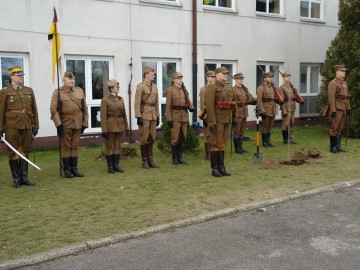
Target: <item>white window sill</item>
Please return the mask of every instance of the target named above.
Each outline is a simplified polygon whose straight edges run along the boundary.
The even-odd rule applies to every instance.
[[[284,17],[280,14],[271,13],[257,12],[256,11],[256,16],[263,17],[271,18],[276,19],[286,19],[286,17]]]
[[[216,7],[207,5],[203,5],[203,10],[206,11],[210,11],[226,13],[235,14],[237,13],[234,9],[230,8],[220,7]]]
[[[311,23],[320,24],[325,24],[325,22],[320,19],[310,18],[300,17],[300,21],[303,22]]]
[[[145,3],[155,4],[162,5],[173,6],[178,7],[182,7],[182,5],[178,3],[176,2],[178,1],[168,1],[162,0],[164,1],[160,0],[139,0],[140,2]]]

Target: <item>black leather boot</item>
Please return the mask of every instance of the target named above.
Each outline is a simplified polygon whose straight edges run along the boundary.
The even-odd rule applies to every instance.
[[[241,153],[239,154],[243,154],[248,152],[244,149],[243,148],[243,138],[241,137],[239,137],[238,140],[240,151]]]
[[[9,160],[9,163],[13,179],[13,187],[18,188],[22,187],[21,186],[21,181],[19,171],[19,164],[18,160]]]
[[[153,143],[149,143],[151,144],[148,144],[147,157],[148,163],[150,168],[160,168],[153,160]]]
[[[149,169],[150,168],[148,163],[147,154],[148,144],[143,144],[145,145],[140,145],[141,154],[142,158],[142,168],[147,169]]]
[[[239,138],[235,139],[234,137],[233,141],[235,150],[235,153],[239,154],[243,154],[240,149],[239,144]]]
[[[182,159],[182,144],[178,144],[177,155],[177,159],[179,164],[188,164],[188,162],[186,162],[186,161]]]
[[[268,146],[272,147],[276,147],[270,142],[271,133],[269,131],[267,134],[267,140]]]
[[[70,157],[71,170],[72,174],[76,177],[84,177],[84,174],[78,171],[77,165],[78,163],[78,157]]]
[[[224,151],[220,151],[219,153],[219,157],[218,161],[219,165],[219,172],[224,176],[231,176],[231,173],[228,173],[225,168],[224,163]]]
[[[346,150],[342,149],[341,144],[341,135],[337,135],[336,138],[337,136],[337,141],[336,148],[338,151],[339,152],[347,152]]]
[[[288,144],[288,131],[286,130],[282,130],[283,142],[284,144]]]
[[[330,152],[332,153],[336,153],[334,154],[340,153],[337,148],[336,146],[337,144],[337,136],[330,136]]]
[[[267,134],[262,134],[262,143],[263,147],[266,147],[264,148],[269,147],[269,145],[267,139]]]
[[[64,174],[65,178],[74,178],[74,176],[70,169],[71,169],[70,164],[70,158],[64,158],[62,159]]]
[[[108,155],[110,156],[106,156],[107,163],[108,169],[108,173],[113,174],[115,173],[113,161],[113,155]]]
[[[119,167],[120,155],[121,154],[114,154],[113,157],[113,163],[114,169],[115,171],[120,173],[124,173],[124,170],[123,169]]]
[[[35,186],[35,183],[28,179],[28,162],[22,159],[19,159],[20,176],[21,180],[21,185]]]
[[[179,145],[171,145],[172,147],[172,164],[177,165],[179,165],[178,158],[178,153],[177,155],[178,148],[177,146]]]
[[[217,151],[211,151],[211,161],[212,175],[215,177],[221,177],[222,175],[219,170],[219,162],[218,164],[219,156],[219,152]]]

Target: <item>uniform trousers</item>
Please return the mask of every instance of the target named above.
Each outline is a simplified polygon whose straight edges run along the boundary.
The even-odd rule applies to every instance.
[[[209,128],[208,126],[204,128],[204,142],[206,143],[210,143],[210,133]]]
[[[173,121],[173,127],[171,130],[171,144],[174,145],[181,144],[185,142],[186,138],[188,122]]]
[[[143,125],[139,126],[140,140],[140,144],[142,145],[147,144],[153,144],[156,137],[156,120],[145,120],[144,118],[143,122]]]
[[[31,145],[33,140],[32,135],[32,130],[30,129],[18,129],[6,127],[5,134],[6,140],[17,150],[26,157],[27,157],[31,150]],[[12,150],[8,147],[8,156],[9,160],[14,160],[18,159],[18,155]]]
[[[282,116],[282,130],[288,130],[290,124],[290,128],[293,128],[294,127],[295,111],[290,111],[286,116]]]
[[[336,113],[334,118],[333,119],[330,115],[330,127],[329,134],[330,136],[334,136],[341,135],[341,131],[343,130],[345,121],[346,119],[346,111],[344,110],[336,110]]]
[[[116,154],[120,154],[120,147],[123,140],[124,134],[124,132],[110,132],[108,133],[108,137],[109,138],[105,139],[105,152],[106,156],[108,156]]]
[[[236,118],[233,123],[234,140],[235,139],[237,139],[243,136],[245,131],[246,127],[247,118],[245,117],[236,117]]]
[[[80,142],[81,129],[74,129],[64,128],[63,133],[61,137],[61,154],[63,158],[76,157],[78,156],[78,150],[79,140]]]
[[[214,133],[210,133],[211,147],[211,151],[224,151],[227,143],[229,139],[231,130],[231,123],[217,123],[216,125],[216,129]]]
[[[275,119],[275,117],[271,117],[267,115],[265,119],[262,119],[261,124],[262,135],[263,134],[271,133],[270,132],[272,127],[273,127]]]

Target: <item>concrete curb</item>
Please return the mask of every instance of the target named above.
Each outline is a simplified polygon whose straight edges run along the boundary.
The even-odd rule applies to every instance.
[[[63,257],[68,256],[98,248],[141,237],[164,231],[201,223],[214,219],[230,216],[239,213],[271,206],[291,200],[294,200],[326,192],[335,192],[347,187],[354,186],[360,184],[360,179],[356,179],[348,182],[344,182],[296,194],[286,197],[280,197],[260,202],[237,206],[233,208],[228,208],[194,217],[183,219],[167,224],[162,224],[154,226],[141,230],[130,233],[116,235],[96,240],[87,241],[87,242],[58,249],[11,261],[7,261],[0,264],[0,270],[5,270],[16,269],[21,267],[30,266],[48,261],[54,260]]]

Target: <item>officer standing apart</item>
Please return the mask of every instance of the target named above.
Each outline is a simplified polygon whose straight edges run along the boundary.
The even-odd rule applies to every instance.
[[[60,113],[58,110],[58,96],[59,94],[57,89],[54,90],[51,100],[50,113],[51,111],[51,117],[57,129],[57,134],[61,139],[61,153],[65,177],[67,178],[80,177],[84,177],[83,173],[79,172],[77,167],[78,161],[78,147],[81,135],[88,126],[88,110],[83,89],[75,86],[75,76],[70,72],[65,72],[63,80],[63,87],[60,87]]]
[[[207,86],[215,83],[215,77],[216,79],[215,72],[213,71],[209,71],[206,73],[207,83],[207,84],[203,86],[200,90],[199,96],[200,98],[200,112],[203,122],[204,128],[205,126],[204,137],[204,143],[206,156],[206,160],[210,160],[211,158],[211,152],[210,133],[208,127],[208,123],[207,119],[205,101],[205,95],[207,87]]]
[[[38,112],[34,92],[30,87],[23,86],[24,78],[24,74],[21,67],[16,66],[8,70],[11,82],[12,83],[1,91],[0,108],[0,137],[3,137],[5,127],[5,136],[7,141],[24,156],[28,159],[31,149],[31,145],[33,141],[33,137],[37,135],[39,127]],[[18,189],[22,185],[34,186],[35,185],[32,181],[28,179],[28,162],[22,159],[8,147],[8,153],[9,163],[13,179],[13,186]]]
[[[189,94],[185,87],[183,83],[183,77],[180,72],[176,72],[171,76],[175,85],[167,89],[166,94],[166,119],[168,124],[171,129],[172,160],[173,165],[186,164],[188,163],[182,159],[182,144],[186,141],[187,129],[189,119],[189,115],[188,111],[194,112],[194,108],[192,103],[189,98]]]
[[[296,107],[294,91],[297,91],[291,88],[291,73],[287,72],[282,73],[284,81],[283,85],[279,88],[279,92],[283,99],[284,104],[280,106],[281,110],[282,120],[282,129],[283,143],[286,144],[289,142],[292,144],[297,144],[292,138],[292,130],[294,126],[294,123]]]
[[[231,130],[232,120],[236,113],[236,104],[231,86],[226,83],[229,73],[225,67],[219,67],[215,69],[216,81],[214,85],[209,85],[206,91],[205,103],[208,115],[207,117],[210,134],[211,146],[211,161],[212,175],[216,177],[224,176],[228,176],[232,175],[225,170],[224,161],[224,152]]]
[[[234,139],[233,137],[234,142],[235,152],[239,154],[243,154],[247,152],[247,151],[243,149],[243,136],[245,132],[247,119],[248,115],[248,105],[256,105],[256,100],[248,90],[243,84],[244,77],[242,73],[238,73],[234,75],[235,85],[233,88],[234,97],[237,105],[237,111],[236,116],[233,123]]]
[[[341,148],[341,135],[347,115],[350,116],[350,104],[349,99],[350,97],[348,87],[345,78],[346,72],[347,70],[344,65],[336,65],[335,68],[336,73],[336,77],[330,82],[327,89],[328,93],[328,101],[330,108],[330,127],[329,131],[330,139],[330,152],[332,153],[347,152]]]
[[[123,173],[124,171],[119,167],[120,155],[120,147],[124,137],[124,131],[127,137],[129,129],[125,107],[123,98],[117,95],[120,90],[119,82],[115,80],[109,80],[107,83],[110,94],[102,99],[101,104],[101,123],[102,135],[105,139],[105,152],[108,168],[108,173],[112,174],[116,172]]]
[[[138,126],[140,134],[140,147],[142,159],[142,168],[146,169],[153,168],[160,168],[153,160],[153,146],[156,136],[156,128],[159,124],[159,114],[158,91],[156,84],[152,83],[154,79],[155,75],[153,69],[148,67],[143,67],[143,73],[144,81],[137,85],[134,108]]]
[[[271,133],[271,128],[273,127],[275,118],[276,109],[276,105],[275,100],[276,96],[272,81],[273,75],[270,71],[263,74],[264,78],[264,83],[257,87],[257,104],[259,111],[260,115],[262,118],[261,124],[262,140],[263,147],[275,147],[270,141]]]

